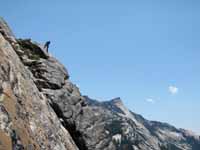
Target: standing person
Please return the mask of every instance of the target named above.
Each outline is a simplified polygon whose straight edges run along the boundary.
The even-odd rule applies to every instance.
[[[49,46],[51,42],[49,41],[47,41],[44,46],[44,50],[45,48],[48,54],[48,52]]]

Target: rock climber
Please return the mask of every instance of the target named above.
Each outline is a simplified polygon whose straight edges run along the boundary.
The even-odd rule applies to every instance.
[[[44,46],[44,50],[45,48],[48,54],[48,52],[49,46],[51,42],[49,41],[47,41]]]

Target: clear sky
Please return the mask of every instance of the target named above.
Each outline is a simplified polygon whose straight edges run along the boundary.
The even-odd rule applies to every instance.
[[[51,39],[50,52],[60,60],[67,68],[71,76],[71,80],[79,86],[82,94],[101,100],[108,100],[117,97],[121,97],[128,108],[133,111],[143,115],[146,119],[157,120],[167,122],[179,127],[190,129],[200,134],[200,32],[200,2],[197,0],[169,0],[165,1],[151,0],[79,0],[61,0],[57,1],[53,0],[7,0],[1,2],[0,9],[0,15],[5,18],[10,25],[17,37],[26,38],[31,38],[42,43]]]

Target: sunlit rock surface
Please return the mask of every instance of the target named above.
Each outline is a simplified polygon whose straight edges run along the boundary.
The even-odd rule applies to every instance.
[[[16,52],[22,52],[23,50],[15,39],[10,32],[9,28],[8,28],[5,23],[1,18],[0,23],[0,27],[1,31],[0,36],[0,150],[8,150],[12,149],[17,150],[25,149],[32,150],[39,149],[48,150],[74,150],[78,149],[71,137],[68,131],[64,128],[55,112],[48,103],[48,99],[40,92],[35,83],[33,74],[29,70],[23,63],[20,59]]]

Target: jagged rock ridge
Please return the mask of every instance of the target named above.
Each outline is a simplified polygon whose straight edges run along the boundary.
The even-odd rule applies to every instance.
[[[61,64],[53,57],[49,56],[40,44],[33,42],[29,39],[16,39],[11,31],[5,21],[1,17],[0,22],[0,113],[0,149],[6,150],[13,149],[17,150],[26,149],[30,150],[34,149],[65,150],[129,150],[154,150],[173,149],[177,150],[181,149],[188,150],[192,149],[196,150],[200,149],[200,142],[199,137],[192,134],[185,130],[176,128],[167,124],[153,121],[149,121],[140,116],[128,110],[123,104],[120,97],[107,102],[99,102],[86,97],[82,96],[76,85],[69,80],[69,75],[65,67]]]
[[[110,137],[116,141],[117,149],[121,150],[122,149],[133,150],[142,149],[154,150],[158,149],[165,150],[198,150],[200,147],[200,137],[189,131],[182,129],[178,129],[173,126],[168,124],[155,121],[150,121],[145,119],[140,115],[134,113],[128,110],[123,104],[121,98],[116,98],[110,101],[100,102],[93,100],[88,97],[85,97],[89,106],[92,107],[96,107],[102,109],[106,112],[111,114],[112,118],[109,118],[105,121],[109,125],[104,129],[107,129]],[[112,120],[110,124],[109,119]]]

